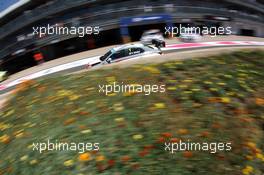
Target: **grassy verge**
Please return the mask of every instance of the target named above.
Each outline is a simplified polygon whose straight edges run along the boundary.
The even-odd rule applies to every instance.
[[[0,174],[47,174],[51,175],[66,174],[138,174],[179,174],[183,175],[194,174],[198,175],[207,174],[217,175],[228,174],[264,174],[264,168],[263,146],[264,108],[264,52],[258,51],[245,51],[225,55],[181,61],[176,61],[153,65],[135,66],[129,68],[112,70],[100,70],[73,75],[26,82],[18,86],[14,95],[0,115]],[[114,93],[107,95],[98,92],[98,85],[110,84],[114,82],[129,84],[166,84],[166,93],[153,93],[147,96],[142,93]],[[37,151],[33,151],[32,143],[48,141],[48,139],[55,142],[82,142],[100,143],[100,150],[81,153],[74,151],[45,151],[41,154]],[[181,140],[201,143],[232,142],[232,150],[213,153],[209,151],[180,151],[172,154],[164,150],[164,142],[177,143]]]

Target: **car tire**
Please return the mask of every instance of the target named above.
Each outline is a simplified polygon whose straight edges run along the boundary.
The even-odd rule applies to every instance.
[[[160,42],[156,41],[157,40],[152,40],[152,44],[156,47],[159,48],[160,46]]]

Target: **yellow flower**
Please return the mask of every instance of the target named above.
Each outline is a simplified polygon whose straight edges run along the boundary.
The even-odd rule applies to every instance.
[[[39,162],[35,159],[33,160],[31,160],[30,163],[32,165],[37,164]]]
[[[6,135],[1,136],[0,138],[0,142],[6,144],[8,144],[11,140],[10,136],[9,136],[5,134]]]
[[[176,83],[178,81],[176,80],[168,80],[169,83]]]
[[[86,162],[91,160],[92,158],[90,153],[83,153],[81,154],[80,154],[78,159],[79,159],[80,162]]]
[[[253,149],[256,148],[256,144],[252,142],[247,142],[247,144],[246,144],[249,148]]]
[[[237,94],[237,96],[242,98],[246,96],[242,94]]]
[[[31,128],[37,125],[35,124],[37,123],[33,123],[31,124],[27,127]]]
[[[69,96],[73,94],[73,92],[69,90],[60,90],[57,92],[57,96],[62,97]]]
[[[64,162],[64,166],[69,167],[73,165],[74,164],[73,160],[68,160]]]
[[[107,96],[112,97],[112,96],[116,96],[116,93],[109,93],[111,94],[107,94]]]
[[[249,171],[249,172],[253,172],[254,168],[251,166],[246,166],[246,169],[250,170]]]
[[[216,88],[210,88],[210,91],[215,91],[215,92],[219,90]]]
[[[179,133],[177,134],[184,135],[188,134],[188,130],[186,129],[179,129],[178,132]]]
[[[178,88],[187,88],[189,86],[182,84],[178,86],[180,87]]]
[[[185,91],[182,93],[187,94],[192,94],[192,91]]]
[[[227,74],[225,74],[224,77],[228,78],[232,78],[234,76]]]
[[[69,100],[72,101],[76,100],[80,98],[80,96],[76,95],[71,95],[70,97],[69,95]]]
[[[123,122],[124,120],[125,119],[121,117],[119,118],[115,118],[115,121],[118,122]]]
[[[31,122],[27,122],[23,124],[23,126],[27,127],[32,124],[31,123]]]
[[[253,160],[253,156],[249,155],[247,155],[246,158],[248,160]]]
[[[210,84],[214,84],[210,81],[204,81],[204,84],[208,84],[209,85]]]
[[[25,155],[21,157],[20,160],[23,161],[27,160],[28,159],[28,155]]]
[[[94,87],[90,87],[85,89],[87,91],[91,91],[95,89]]]
[[[77,109],[70,112],[73,114],[79,113],[83,110],[84,110],[86,109],[78,108]]]
[[[221,100],[222,103],[230,103],[231,99],[230,101],[230,98],[226,97],[222,97]]]
[[[163,103],[155,103],[154,106],[156,109],[164,109],[165,108],[165,104]]]
[[[120,103],[115,103],[114,106],[122,106],[124,104]]]
[[[123,95],[123,96],[127,97],[132,95],[134,93],[130,93],[128,90],[128,92],[124,92]]]
[[[194,81],[191,79],[186,79],[182,81],[188,83],[190,83]]]
[[[190,98],[186,96],[185,97],[181,97],[182,100],[188,100]]]
[[[263,154],[259,153],[257,153],[256,156],[257,158],[262,160],[264,158]]]
[[[190,90],[193,90],[191,91],[197,92],[201,90],[202,89],[196,88],[194,88]]]
[[[252,173],[253,171],[253,167],[251,166],[246,166],[242,171],[242,172],[244,175],[248,175]]]
[[[143,70],[148,71],[151,73],[156,74],[160,74],[160,73],[159,69],[156,68],[152,66],[145,66],[144,65]]]
[[[106,160],[104,159],[106,158],[102,155],[100,155],[96,157],[96,161],[99,162]]]
[[[15,111],[13,110],[11,110],[7,112],[4,116],[5,117],[7,117],[13,114],[14,114]]]
[[[228,92],[227,95],[229,96],[233,96],[237,93],[233,92]]]
[[[241,85],[245,85],[247,83],[243,80],[238,80],[238,81]]]
[[[243,73],[239,73],[238,76],[243,77],[248,77],[248,74]]]
[[[116,80],[117,79],[113,76],[109,77],[106,77],[106,81],[109,82],[115,82]]]
[[[174,68],[174,66],[172,62],[168,62],[170,63],[165,63],[164,65],[169,68]]]
[[[261,106],[262,104],[264,107],[264,99],[262,98],[256,98],[255,101],[256,104]]]
[[[248,87],[248,88],[245,89],[249,92],[254,92],[256,91],[252,89]]]
[[[196,107],[201,107],[203,105],[199,103],[193,103],[193,105],[191,106]]]
[[[166,89],[170,90],[176,90],[178,88],[176,87],[171,86]]]
[[[83,134],[87,134],[93,132],[89,129],[85,129],[87,130],[82,130],[81,133]]]
[[[139,140],[143,138],[143,135],[139,134],[135,134],[137,135],[133,135],[133,139],[135,140]]]
[[[6,124],[1,122],[0,125],[0,130],[3,131],[12,127],[12,125],[10,124]]]
[[[121,111],[124,109],[124,108],[122,104],[123,103],[116,103],[116,105],[115,103],[113,107],[114,111],[118,111],[116,112]]]
[[[23,132],[18,132],[20,133],[16,133],[15,136],[17,138],[21,138],[25,135],[24,134]]]
[[[223,82],[218,82],[220,83],[216,83],[221,86],[225,86],[227,84]]]
[[[27,146],[28,149],[32,149],[33,148],[33,144],[31,144]]]

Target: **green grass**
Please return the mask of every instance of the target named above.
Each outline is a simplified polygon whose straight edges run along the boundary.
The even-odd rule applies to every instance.
[[[67,174],[81,175],[92,174],[156,174],[207,175],[264,174],[263,142],[264,108],[264,51],[246,51],[221,55],[208,58],[202,58],[151,65],[137,65],[129,68],[110,70],[99,70],[73,75],[55,77],[26,82],[18,87],[14,96],[0,114],[0,175],[5,174],[25,175],[34,174],[46,174],[50,175]],[[74,142],[85,142],[100,143],[100,151],[87,153],[92,159],[85,162],[79,160],[80,153],[73,151],[45,151],[41,153],[32,150],[32,142],[44,142],[48,139],[53,141]],[[213,155],[207,151],[179,152],[172,154],[164,150],[164,141],[168,143],[170,139],[196,142],[232,142],[232,151],[219,151]],[[98,85],[108,84],[114,81],[126,84],[166,84],[166,93],[153,93],[148,96],[139,93],[127,95],[119,93],[108,96],[99,93]]]

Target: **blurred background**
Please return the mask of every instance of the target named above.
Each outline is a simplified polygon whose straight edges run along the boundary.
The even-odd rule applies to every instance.
[[[165,30],[165,26],[179,26],[179,24],[185,25],[202,26],[231,26],[233,34],[239,35],[260,37],[264,36],[264,0],[224,0],[220,1],[212,0],[116,0],[42,0],[35,1],[31,0],[1,0],[0,3],[0,69],[12,74],[27,68],[37,65],[36,58],[43,57],[45,61],[54,59],[71,54],[105,46],[139,40],[143,32],[150,29],[160,29],[164,34]],[[32,27],[41,26],[49,25],[69,26],[100,26],[101,31],[99,35],[88,35],[81,38],[76,35],[49,35],[41,37],[34,35]]]
[[[50,175],[67,174],[83,175],[88,174],[139,174],[224,175],[263,175],[264,169],[264,131],[264,53],[263,49],[264,39],[264,0],[58,0],[0,0],[0,83],[0,116],[0,175],[46,174]],[[181,52],[185,48],[171,52],[143,58],[140,66],[130,66],[134,63],[139,63],[138,59],[131,59],[130,63],[124,61],[116,67],[90,71],[87,59],[105,54],[113,45],[141,41],[143,33],[156,28],[159,35],[165,38],[167,49],[172,45],[186,45],[191,52]],[[232,27],[233,35],[213,37],[203,35],[201,40],[206,42],[217,41],[242,41],[247,42],[261,41],[262,50],[251,50],[236,46],[242,50],[235,52],[235,47],[226,47],[227,53],[219,48],[210,47],[206,50],[196,50],[190,46],[196,44],[174,44],[182,42],[180,36],[166,36],[165,27],[179,27],[179,25],[201,27]],[[200,143],[204,142],[211,143],[232,143],[232,151],[224,151],[211,154],[206,151],[183,151],[173,155],[164,151],[164,143],[177,143],[181,140]],[[100,143],[100,151],[90,151],[80,154],[74,151],[46,151],[42,154],[32,150],[32,143],[43,143],[48,139],[61,142],[90,143]],[[112,93],[107,96],[100,94],[99,86],[115,83],[129,85],[133,84],[166,85],[166,92],[147,95],[133,92],[125,93]],[[78,35],[34,35],[33,27],[46,27],[51,26],[75,27],[100,26],[100,34],[85,35],[83,38]],[[1,79],[7,70],[9,76],[7,80]],[[47,79],[41,76],[54,74]],[[186,59],[202,57],[207,59]],[[158,64],[143,64],[149,62]]]

